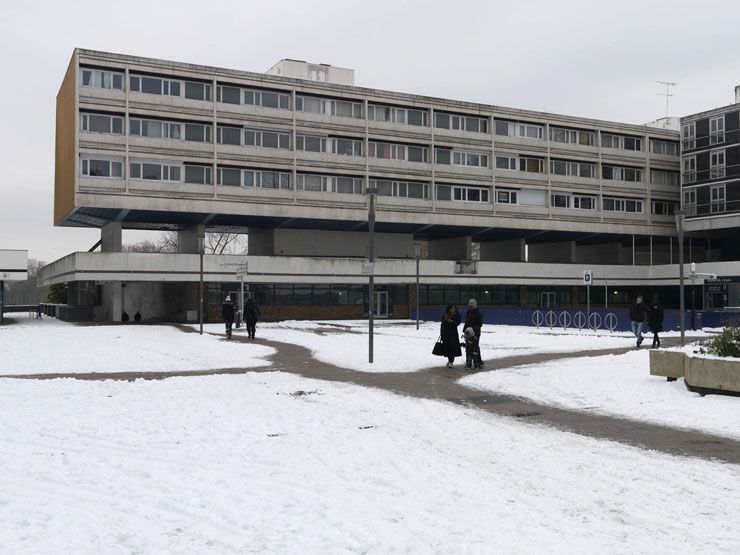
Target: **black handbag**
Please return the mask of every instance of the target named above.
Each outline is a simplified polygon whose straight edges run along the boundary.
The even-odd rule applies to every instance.
[[[434,346],[432,352],[433,355],[440,356],[446,356],[446,351],[444,343],[441,340],[441,336],[440,336]]]

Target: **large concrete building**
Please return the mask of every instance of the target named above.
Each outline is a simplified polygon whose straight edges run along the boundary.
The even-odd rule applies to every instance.
[[[74,53],[57,98],[55,196],[55,225],[100,227],[102,253],[75,253],[48,266],[42,273],[43,283],[70,283],[70,301],[92,317],[118,320],[123,309],[140,310],[148,317],[180,319],[192,317],[197,308],[198,238],[205,232],[248,232],[248,257],[205,256],[208,302],[213,312],[233,285],[236,266],[248,261],[248,282],[270,318],[311,316],[360,317],[371,304],[379,315],[406,317],[417,293],[423,305],[450,304],[476,295],[484,305],[572,306],[583,302],[582,270],[593,269],[597,282],[611,285],[595,292],[594,302],[627,303],[637,288],[661,290],[668,305],[674,303],[677,248],[673,213],[680,202],[680,134],[664,119],[649,125],[634,125],[357,87],[352,70],[285,59],[263,74],[77,49]],[[178,254],[122,254],[122,229],[170,230],[178,233]],[[377,189],[377,293],[368,300],[361,269],[368,245],[368,188]],[[699,236],[688,240],[688,261],[735,260],[726,252]],[[418,292],[413,285],[415,242],[423,242],[422,285]]]

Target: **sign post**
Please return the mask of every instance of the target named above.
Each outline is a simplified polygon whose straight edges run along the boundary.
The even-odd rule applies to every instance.
[[[587,270],[583,272],[583,282],[586,287],[587,291],[587,322],[590,323],[590,287],[592,284],[593,279],[593,275],[591,270]]]

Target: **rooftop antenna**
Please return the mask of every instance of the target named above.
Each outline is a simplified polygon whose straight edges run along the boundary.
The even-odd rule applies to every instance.
[[[674,87],[679,84],[672,82],[660,81],[656,81],[657,84],[665,85],[666,89],[665,93],[656,93],[659,95],[666,97],[666,117],[669,117],[669,98],[676,95],[670,93],[670,87]]]

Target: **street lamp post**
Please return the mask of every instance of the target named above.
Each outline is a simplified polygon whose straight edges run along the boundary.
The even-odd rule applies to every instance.
[[[375,306],[374,291],[374,249],[375,217],[375,196],[378,192],[378,188],[367,188],[366,192],[369,196],[368,218],[369,234],[368,262],[369,266],[368,308],[369,336],[368,351],[369,363],[373,363],[374,310]]]
[[[204,253],[205,241],[204,232],[200,231],[198,235],[199,266],[199,297],[198,302],[199,324],[199,334],[203,335],[203,275]]]
[[[420,267],[421,243],[417,241],[414,245],[416,265],[416,325],[416,329],[419,330],[419,289]]]
[[[684,226],[685,214],[684,210],[678,210],[675,216],[679,247],[679,305],[680,345],[683,347],[685,343],[685,312],[684,281],[684,250],[683,246],[684,240]]]

